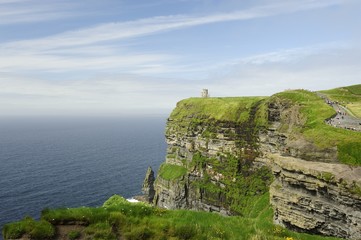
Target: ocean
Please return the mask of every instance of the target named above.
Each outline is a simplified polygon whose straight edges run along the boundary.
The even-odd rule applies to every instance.
[[[119,194],[126,198],[141,194],[142,181],[149,165],[156,171],[165,158],[166,147],[164,135],[166,116],[152,117],[148,116],[138,117],[96,117],[92,118],[80,117],[74,118],[66,117],[58,118],[54,117],[40,118],[8,118],[0,119],[0,225],[1,229],[5,223],[19,220],[26,216],[30,216],[36,219],[40,217],[41,210],[45,208],[75,207],[86,206],[99,206],[113,194]]]

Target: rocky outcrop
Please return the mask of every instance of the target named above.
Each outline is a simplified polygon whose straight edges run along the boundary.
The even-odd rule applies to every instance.
[[[300,107],[298,104],[282,99],[283,100],[276,98],[268,103],[268,120],[269,124],[266,130],[260,132],[260,153],[278,153],[284,156],[289,156],[310,161],[328,162],[333,163],[338,162],[337,153],[337,146],[321,148],[305,138],[302,134],[297,133],[296,128],[301,129],[306,120],[300,112]]]
[[[154,176],[154,172],[151,167],[148,167],[145,178],[143,182],[142,191],[147,202],[152,203],[154,198],[155,193],[154,186],[155,177]]]
[[[174,179],[164,179],[160,173],[157,177],[155,187],[156,193],[155,200],[155,204],[160,207],[171,209],[192,209],[219,212],[226,215],[230,215],[231,211],[228,205],[226,197],[222,190],[225,189],[224,177],[221,172],[214,170],[216,164],[228,164],[228,158],[231,156],[238,159],[240,152],[236,142],[236,131],[237,126],[233,123],[213,122],[202,123],[192,128],[182,129],[178,129],[177,121],[169,118],[167,126],[166,137],[168,146],[165,164],[181,166],[187,169],[186,173],[178,178]],[[198,162],[195,156],[197,156],[202,163]]]
[[[271,163],[273,172],[276,177],[270,188],[271,202],[274,208],[274,216],[275,222],[294,230],[306,232],[355,239],[361,239],[361,167],[352,167],[345,165],[306,161],[289,157],[284,157],[277,155],[266,156]]]

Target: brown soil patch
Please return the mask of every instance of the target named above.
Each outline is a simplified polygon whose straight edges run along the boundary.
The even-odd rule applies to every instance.
[[[77,231],[81,233],[81,237],[77,239],[81,240],[85,239],[84,236],[83,231],[85,228],[84,226],[76,225],[57,225],[56,228],[56,233],[57,233],[55,238],[53,239],[58,240],[69,240],[68,235],[71,231]]]

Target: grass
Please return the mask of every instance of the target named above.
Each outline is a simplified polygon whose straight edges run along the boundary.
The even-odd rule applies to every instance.
[[[339,152],[339,157],[342,161],[351,165],[361,165],[361,142],[347,142],[349,143],[340,144],[338,148]]]
[[[113,196],[101,207],[106,214],[106,218],[94,218],[93,215],[99,215],[99,208],[89,208],[85,216],[88,219],[92,219],[96,221],[86,226],[83,232],[85,239],[118,239],[122,237],[129,240],[136,239],[171,239],[175,240],[184,239],[202,240],[215,239],[252,239],[283,240],[288,237],[299,240],[334,240],[338,238],[325,237],[300,233],[296,233],[275,225],[272,222],[272,210],[269,204],[269,198],[268,194],[264,194],[251,204],[248,216],[243,217],[236,216],[226,217],[213,213],[182,210],[168,210],[156,208],[142,203],[129,203],[119,196]],[[49,209],[42,214],[42,220],[37,223],[39,228],[45,226],[46,229],[51,224],[44,219],[55,218],[57,222],[68,222],[74,219],[74,216],[81,216],[84,212],[83,208],[75,208],[73,209]],[[20,223],[12,223],[6,225],[3,231],[3,235],[5,239],[11,239],[16,227]],[[20,221],[24,225],[34,225],[32,223]],[[49,235],[46,239],[53,239],[54,235]],[[142,213],[139,209],[147,209],[147,211]],[[35,238],[33,239],[44,239],[46,238]]]
[[[306,122],[300,129],[296,129],[296,134],[300,134],[320,148],[327,148],[337,146],[338,148],[338,157],[341,162],[352,165],[361,165],[361,133],[332,127],[324,123],[324,120],[331,117],[335,112],[333,108],[328,105],[314,93],[303,90],[294,90],[280,93],[272,96],[270,100],[277,98],[290,101],[301,106],[300,113],[306,118]]]
[[[50,239],[54,237],[55,235],[55,229],[53,225],[47,221],[43,220],[39,221],[36,221],[30,217],[25,217],[24,219],[18,222],[13,223],[5,225],[2,232],[4,239],[16,239],[20,238],[24,235],[28,235],[31,239],[36,239],[40,240],[45,239]]]
[[[72,230],[74,231],[69,232],[68,237],[70,240],[74,240],[80,238],[81,234],[79,231]]]
[[[180,178],[186,174],[187,173],[187,169],[184,167],[176,165],[164,163],[160,166],[159,171],[159,176],[164,179],[167,180],[175,180]]]
[[[327,95],[330,99],[334,101],[338,101],[348,108],[354,115],[360,118],[361,118],[361,84],[359,85],[355,85],[346,87],[331,89],[332,90],[320,91],[323,93]]]
[[[353,115],[359,118],[361,118],[361,102],[352,102],[354,103],[350,103],[346,105],[349,110],[353,113]]]
[[[191,98],[183,100],[177,103],[177,107],[172,111],[170,118],[173,119],[195,118],[202,119],[211,119],[225,121],[243,122],[247,120],[249,115],[249,111],[253,104],[265,98],[266,97],[228,97],[226,98]]]

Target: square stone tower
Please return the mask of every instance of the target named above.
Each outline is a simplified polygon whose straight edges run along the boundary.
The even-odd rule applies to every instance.
[[[202,89],[201,96],[203,98],[208,98],[209,96],[208,89]]]

